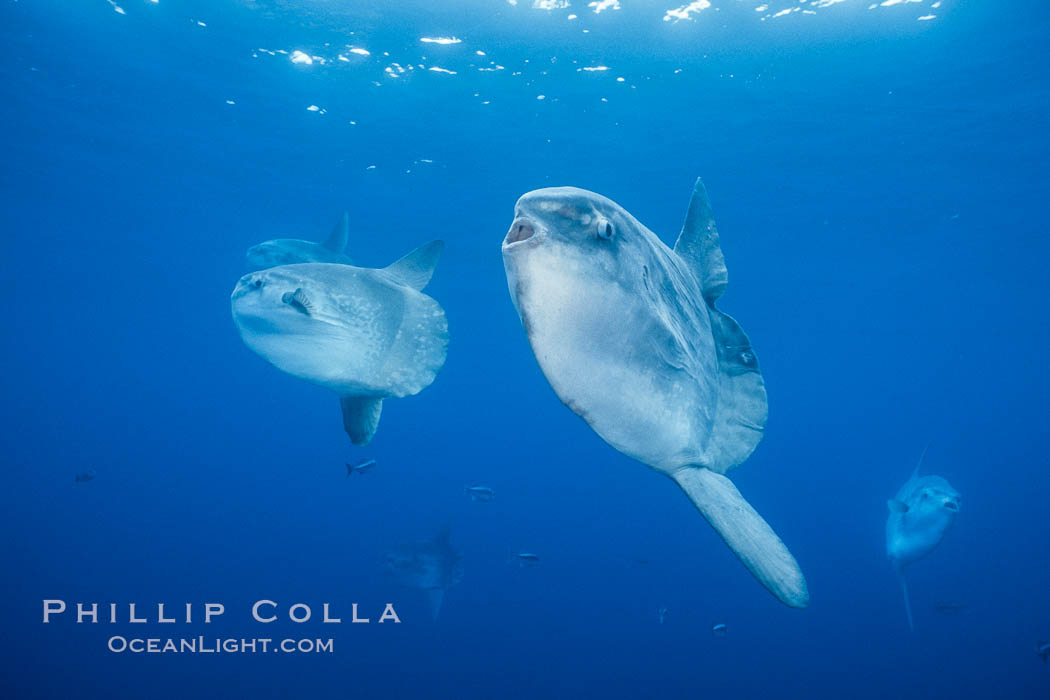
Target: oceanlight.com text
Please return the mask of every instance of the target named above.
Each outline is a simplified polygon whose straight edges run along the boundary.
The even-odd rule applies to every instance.
[[[187,638],[129,638],[116,635],[109,638],[107,645],[109,651],[115,653],[225,653],[229,654],[246,653],[334,653],[334,639],[308,638],[275,640],[271,638],[221,638],[200,636]]]

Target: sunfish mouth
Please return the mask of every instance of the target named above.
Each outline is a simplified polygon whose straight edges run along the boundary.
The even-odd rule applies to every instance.
[[[958,503],[954,501],[948,500],[950,501],[945,501],[944,506],[946,509],[954,512],[958,512],[960,508]]]
[[[514,220],[504,240],[504,245],[508,246],[528,240],[538,233],[538,228],[532,220],[526,217],[519,217]]]

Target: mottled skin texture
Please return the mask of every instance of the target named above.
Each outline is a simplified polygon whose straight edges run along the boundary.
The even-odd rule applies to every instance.
[[[443,363],[447,341],[447,327],[442,309],[433,299],[390,278],[383,271],[342,265],[314,263],[282,266],[244,275],[237,285],[231,299],[235,321],[247,346],[283,371],[343,395],[401,397],[417,393],[432,382]],[[285,295],[302,289],[312,308],[308,313],[285,301]]]
[[[384,398],[414,395],[431,384],[444,363],[448,339],[446,316],[436,301],[420,291],[429,281],[444,244],[432,240],[384,269],[371,269],[331,263],[304,263],[274,267],[243,276],[231,296],[232,315],[244,342],[252,350],[284,372],[329,389],[339,395],[344,428],[354,445],[367,445],[377,429]]]
[[[673,478],[751,572],[784,603],[799,608],[809,603],[804,577],[786,547],[723,474],[746,459],[760,439],[766,416],[765,390],[751,344],[736,322],[713,306],[728,279],[704,188],[698,181],[679,243],[674,251],[615,202],[594,193],[571,187],[549,188],[527,193],[517,201],[514,220],[503,244],[503,257],[511,296],[537,360],[557,396],[614,448]]]

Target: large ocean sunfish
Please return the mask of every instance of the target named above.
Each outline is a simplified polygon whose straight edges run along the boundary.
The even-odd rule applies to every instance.
[[[247,274],[239,280],[230,298],[234,321],[246,346],[282,371],[327,388],[339,394],[345,429],[355,446],[369,443],[376,429],[384,398],[414,395],[430,385],[445,362],[448,339],[446,317],[438,302],[421,292],[430,279],[444,244],[437,240],[424,245],[384,269],[374,269],[327,263],[306,263],[280,266]]]
[[[249,268],[255,270],[290,264],[314,262],[320,262],[351,265],[352,261],[344,252],[348,242],[349,230],[348,214],[344,212],[327,239],[319,243],[300,239],[273,239],[250,247],[245,255]]]
[[[905,607],[909,628],[914,629],[910,598],[902,568],[920,559],[929,553],[940,543],[947,531],[954,523],[960,508],[960,494],[942,477],[933,475],[919,476],[919,472],[925,453],[925,449],[911,477],[888,503],[889,512],[886,527],[886,540],[887,554],[899,578],[904,595]]]
[[[510,292],[539,365],[558,397],[615,449],[673,478],[753,575],[782,602],[793,607],[806,607],[809,596],[803,573],[785,545],[724,474],[749,456],[762,436],[767,414],[766,394],[756,357],[744,332],[734,320],[713,306],[727,286],[727,273],[705,189],[698,179],[683,228],[673,251],[622,207],[598,194],[571,187],[548,188],[527,193],[517,201],[514,220],[501,248]]]

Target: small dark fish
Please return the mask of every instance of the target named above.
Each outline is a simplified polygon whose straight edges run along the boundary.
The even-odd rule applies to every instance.
[[[961,613],[968,609],[968,605],[963,603],[951,602],[940,602],[935,605],[935,609],[943,615],[953,615]]]
[[[715,624],[712,628],[712,632],[715,637],[725,637],[727,634],[727,628],[726,624],[721,623]]]
[[[347,474],[347,479],[353,474],[364,474],[371,470],[376,464],[376,460],[371,459],[360,462],[354,466],[346,462]]]
[[[1039,642],[1036,647],[1036,654],[1042,659],[1043,663],[1047,663],[1048,659],[1050,659],[1050,642]]]
[[[539,555],[533,553],[523,552],[515,552],[510,556],[518,562],[519,566],[533,566],[538,564],[540,560]]]
[[[282,302],[291,306],[306,315],[310,315],[313,309],[312,303],[305,293],[302,288],[298,288],[293,292],[287,292],[282,295]]]
[[[660,607],[658,610],[659,624],[664,624],[665,619],[668,612],[668,607]]]
[[[94,469],[90,469],[84,472],[78,473],[75,476],[75,483],[84,483],[92,481],[96,478],[96,473]]]
[[[466,491],[470,496],[471,500],[477,502],[491,502],[494,497],[494,492],[491,488],[483,486],[466,486]]]

